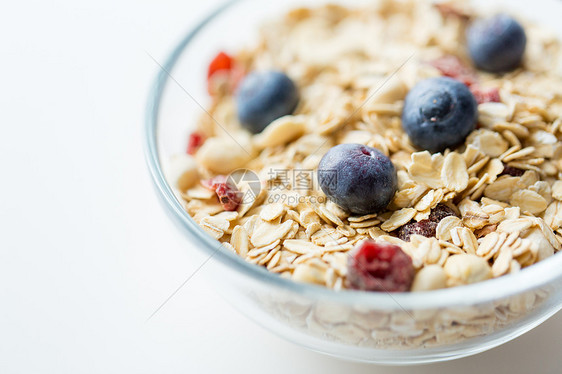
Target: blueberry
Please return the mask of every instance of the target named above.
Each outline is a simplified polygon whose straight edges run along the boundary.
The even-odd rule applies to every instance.
[[[252,133],[258,133],[262,131],[273,121],[281,117],[292,113],[295,109],[299,101],[299,97],[297,88],[293,82],[286,74],[276,71],[251,72],[241,83],[236,95],[236,99],[238,110],[238,118],[242,125]]]
[[[459,145],[474,128],[477,120],[477,103],[473,95],[467,87],[459,81],[446,77],[440,77],[427,79],[418,83],[408,94],[405,100],[402,116],[402,126],[413,144],[422,149],[428,150],[433,153]]]
[[[397,189],[397,176],[395,168],[390,159],[374,148],[359,144],[341,144],[332,148],[324,155],[319,164],[318,171],[318,178],[321,189],[333,202],[349,212],[361,215],[375,213],[384,209],[391,201]]]
[[[496,73],[511,71],[521,64],[527,41],[525,32],[521,24],[511,17],[504,14],[500,14],[488,19],[482,19],[475,21],[467,31],[467,42],[470,55],[474,63],[478,68],[489,72]]]

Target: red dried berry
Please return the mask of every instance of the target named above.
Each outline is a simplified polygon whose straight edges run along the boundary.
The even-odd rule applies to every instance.
[[[216,72],[221,71],[227,71],[231,70],[233,65],[233,61],[232,57],[227,54],[221,51],[211,62],[208,69],[208,73],[207,78],[211,78]]]
[[[460,81],[469,87],[474,84],[478,83],[478,78],[475,71],[464,65],[461,60],[457,57],[452,55],[447,55],[429,62],[431,66],[432,66],[441,72],[443,75]]]
[[[196,150],[204,143],[204,137],[200,134],[196,132],[189,134],[187,149],[187,153],[191,155],[195,154]]]
[[[476,84],[469,87],[476,100],[479,104],[490,102],[501,102],[500,94],[498,88],[493,88],[483,89]]]
[[[440,71],[443,75],[460,81],[469,87],[478,104],[489,102],[500,102],[501,100],[498,88],[489,88],[487,89],[480,87],[477,74],[474,70],[464,65],[458,57],[450,55],[447,55],[430,62],[431,65]]]
[[[218,197],[221,204],[226,211],[235,211],[241,203],[241,198],[240,193],[237,188],[232,188],[230,184],[226,183],[227,184],[220,184],[215,191]]]
[[[403,226],[399,229],[397,233],[399,238],[404,241],[409,242],[412,235],[421,235],[429,238],[431,237],[435,237],[436,233],[437,223],[428,219],[425,219],[418,222],[413,221]]]
[[[400,292],[404,292],[410,289],[415,273],[411,258],[398,246],[390,244],[375,243],[374,241],[369,240],[361,243],[354,249],[348,263],[348,279],[352,288],[367,291]]]
[[[216,96],[220,93],[233,93],[242,79],[245,75],[245,71],[243,67],[236,63],[236,61],[230,56],[223,52],[220,52],[209,65],[207,81],[207,90],[211,96]]]
[[[220,175],[219,176],[212,178],[209,180],[202,181],[203,186],[212,190],[215,192],[224,210],[229,211],[235,211],[242,202],[242,198],[241,193],[237,188],[232,181],[228,180],[226,176]]]

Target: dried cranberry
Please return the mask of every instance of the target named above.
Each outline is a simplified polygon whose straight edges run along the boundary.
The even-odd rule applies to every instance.
[[[442,204],[438,204],[434,209],[433,208],[428,219],[433,222],[438,223],[443,219],[449,216],[457,216],[456,212],[452,209],[446,205]]]
[[[191,155],[193,155],[199,147],[203,144],[204,140],[203,136],[200,134],[196,132],[189,134],[187,149],[187,153]]]
[[[504,164],[504,170],[498,175],[500,176],[504,175],[508,175],[516,177],[522,176],[525,172],[525,170],[517,168]]]
[[[460,81],[466,85],[470,86],[478,82],[478,78],[475,72],[471,69],[465,66],[461,60],[457,57],[452,55],[449,55],[430,61],[430,65],[440,71],[443,75]]]
[[[211,78],[217,71],[230,71],[233,65],[233,61],[232,57],[227,54],[221,51],[211,62],[208,69],[208,73],[207,78]]]
[[[498,88],[494,88],[484,89],[475,84],[470,87],[472,93],[479,104],[490,102],[501,102],[501,100]]]
[[[208,69],[207,88],[210,95],[215,96],[221,93],[225,93],[230,94],[234,92],[245,74],[243,67],[236,63],[236,61],[230,56],[223,52],[220,52],[213,60],[210,64]]]
[[[431,237],[435,237],[436,233],[437,223],[428,219],[425,219],[418,222],[413,221],[403,226],[399,229],[397,233],[399,238],[404,241],[409,242],[412,235],[421,235],[429,238]]]
[[[237,188],[235,184],[225,176],[219,174],[219,176],[212,178],[209,180],[202,181],[203,186],[212,190],[216,193],[220,203],[226,211],[235,211],[242,202],[242,194]]]
[[[462,82],[469,87],[478,104],[489,102],[500,102],[501,100],[499,90],[498,88],[489,88],[487,89],[480,87],[477,74],[474,70],[464,65],[460,59],[455,56],[449,55],[437,59],[430,62],[430,64],[441,72],[445,76],[453,78]]]
[[[410,289],[415,272],[413,267],[411,258],[398,246],[390,244],[383,244],[368,240],[361,243],[354,249],[348,263],[348,279],[352,288],[361,290],[372,291],[397,292],[404,292]]]
[[[240,192],[235,188],[237,187],[232,188],[230,184],[226,183],[224,184],[220,184],[215,191],[218,197],[221,204],[226,211],[235,211],[241,203],[241,199]]]

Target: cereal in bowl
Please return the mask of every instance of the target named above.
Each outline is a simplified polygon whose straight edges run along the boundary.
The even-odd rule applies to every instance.
[[[562,63],[559,40],[543,29],[505,14],[482,16],[461,2],[438,3],[386,0],[364,8],[352,9],[334,5],[295,9],[282,18],[263,26],[257,46],[231,55],[220,52],[209,68],[208,85],[212,103],[189,138],[188,154],[178,156],[173,163],[174,177],[187,211],[203,230],[248,261],[293,280],[321,285],[337,290],[347,288],[386,292],[423,291],[469,284],[513,273],[555,254],[562,244],[562,132]]]

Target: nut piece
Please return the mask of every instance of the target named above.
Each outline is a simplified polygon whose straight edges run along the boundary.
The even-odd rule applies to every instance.
[[[263,132],[255,136],[254,140],[256,145],[261,148],[273,147],[284,144],[297,138],[303,135],[306,129],[306,116],[295,116],[289,115],[280,118],[274,121],[269,125],[265,129]]]
[[[209,138],[201,147],[197,153],[197,159],[205,167],[213,172],[220,174],[226,174],[244,166],[247,162],[251,160],[253,151],[248,134],[235,136],[235,140],[229,137],[220,138],[216,137]]]
[[[441,266],[437,265],[429,265],[421,269],[416,275],[413,282],[412,286],[411,291],[426,291],[440,289],[446,287],[447,276],[445,272]]]
[[[167,179],[182,192],[186,191],[196,183],[199,179],[196,162],[190,155],[184,154],[178,154],[171,157],[169,164],[167,165],[166,172]]]
[[[491,269],[488,263],[485,259],[473,254],[458,254],[449,257],[445,263],[444,270],[448,278],[447,282],[447,286],[451,287],[452,286],[465,285],[474,283],[489,279],[492,277]]]

